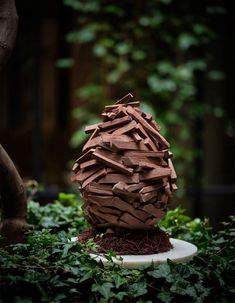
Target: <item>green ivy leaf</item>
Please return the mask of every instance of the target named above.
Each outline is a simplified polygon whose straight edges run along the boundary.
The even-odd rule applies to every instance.
[[[197,38],[191,34],[184,32],[186,33],[181,33],[178,39],[178,45],[180,49],[185,50],[189,49],[191,46],[195,46],[198,45],[199,42]]]
[[[167,264],[160,264],[157,269],[153,270],[154,271],[149,271],[148,274],[149,275],[157,279],[160,278],[167,278],[169,275],[171,271],[169,265]]]
[[[122,301],[124,297],[128,295],[126,292],[119,292],[113,296],[118,299],[120,301]]]
[[[171,296],[170,292],[166,291],[162,292],[161,292],[157,294],[157,298],[163,302],[165,303],[169,303],[172,302],[172,294]]]
[[[94,284],[92,285],[92,289],[90,289],[94,292],[99,292],[105,299],[109,299],[111,297],[112,293],[111,289],[115,286],[113,284],[109,282],[106,282],[100,285],[101,284]]]
[[[118,43],[115,47],[115,51],[118,52],[116,53],[120,55],[124,55],[128,53],[129,53],[130,49],[130,45],[128,43],[122,42],[120,43]]]
[[[89,269],[87,272],[83,272],[82,279],[81,277],[80,282],[83,282],[91,278],[92,276],[92,270]]]
[[[79,31],[76,31],[68,33],[66,37],[67,42],[84,43],[90,42],[94,40],[96,36],[96,34],[94,30],[90,28],[85,28]]]
[[[213,70],[209,71],[207,75],[209,79],[215,81],[219,81],[224,80],[225,76],[223,72],[218,70]]]
[[[134,50],[131,55],[132,55],[133,59],[137,61],[144,60],[146,57],[147,56],[145,52],[140,50]]]
[[[60,58],[60,59],[56,61],[56,67],[59,68],[64,69],[69,68],[73,66],[75,61],[73,59],[69,58]]]
[[[106,55],[107,53],[107,49],[104,45],[98,44],[96,44],[93,48],[93,53],[98,57],[102,57]]]
[[[134,283],[129,286],[129,289],[133,297],[137,297],[143,295],[147,293],[147,286],[146,282],[142,281],[139,282],[135,283]]]

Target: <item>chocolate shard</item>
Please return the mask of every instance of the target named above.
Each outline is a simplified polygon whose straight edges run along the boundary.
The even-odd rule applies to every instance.
[[[138,143],[142,140],[142,139],[136,131],[134,131],[133,133],[132,131],[132,136],[135,142]]]
[[[78,163],[75,162],[72,168],[72,170],[75,174],[79,171],[80,167]]]
[[[161,178],[170,176],[171,170],[168,168],[164,168],[159,166],[158,168],[153,169],[150,171],[146,173],[141,174],[140,176],[140,180],[143,181],[149,181],[161,179]]]
[[[93,209],[101,213],[107,214],[111,214],[119,217],[120,215],[121,217],[122,212],[120,210],[116,209],[111,206],[111,207],[96,206],[92,206]]]
[[[113,206],[123,211],[125,216],[125,214],[127,214],[131,215],[143,222],[150,216],[144,212],[145,211],[135,209],[133,206],[128,203],[123,201],[120,198],[115,205],[114,203],[115,206]],[[120,219],[122,220],[122,216]],[[116,199],[117,201],[117,198],[113,198]]]
[[[158,190],[160,188],[164,186],[165,184],[163,182],[159,182],[158,184],[151,185],[143,187],[142,188],[140,191],[140,194],[143,194]]]
[[[117,183],[121,181],[127,183],[127,184],[138,183],[139,181],[139,174],[133,173],[133,175],[131,176],[115,173],[109,173],[111,174],[107,174],[106,176],[99,180],[99,183],[104,184],[113,184]]]
[[[158,190],[154,191],[153,191],[146,193],[144,193],[140,194],[140,201],[144,203],[152,199],[152,198],[156,198],[157,199],[158,194]]]
[[[158,200],[163,203],[167,204],[169,201],[169,195],[166,193],[159,193]]]
[[[114,120],[116,118],[117,114],[118,113],[110,112],[106,112],[108,113],[104,112],[100,115],[103,117],[106,117],[111,120]]]
[[[123,156],[122,159],[123,164],[124,164],[127,166],[133,167],[138,166],[142,169],[142,168],[145,169],[156,168],[160,166],[158,165],[162,165],[162,159],[160,158],[152,159],[152,160],[148,158],[143,156],[138,156],[139,155],[135,156],[129,156],[127,157]]]
[[[124,201],[119,197],[114,196],[110,198],[109,196],[103,197],[93,195],[89,195],[89,200],[93,203],[101,206],[108,207],[112,207],[116,209],[120,210],[123,212],[127,212],[132,213],[134,210],[133,206],[130,204]]]
[[[138,123],[135,128],[136,130],[143,139],[145,139],[149,138],[148,134],[147,133],[144,129],[141,124]]]
[[[125,188],[125,190],[130,192],[134,192],[138,190],[139,190],[145,186],[145,183],[141,182],[137,183],[139,184],[135,184],[127,185]]]
[[[110,187],[110,189],[99,187],[93,186],[91,182],[86,188],[86,191],[89,193],[100,195],[106,196],[109,195],[107,196],[112,196],[112,187]]]
[[[129,102],[123,105],[126,106],[130,106],[138,108],[140,104],[140,102],[139,101],[135,101],[133,102]]]
[[[105,110],[104,111],[105,113],[109,112],[113,112],[117,114],[118,113],[121,111],[119,110],[125,108],[123,107],[131,106],[137,108],[139,107],[140,103],[139,101],[134,101],[132,102],[122,103],[111,105],[105,106]]]
[[[103,222],[106,223],[116,224],[115,225],[118,223],[118,217],[115,215],[109,214],[111,213],[107,214],[106,212],[106,214],[94,209],[93,207],[90,207],[89,212],[93,213],[95,216],[104,220]],[[96,225],[99,226],[98,222]]]
[[[95,123],[97,124],[90,125],[85,127],[85,133],[90,133],[94,131],[99,128],[99,125],[103,123]]]
[[[154,163],[151,163],[147,161],[140,161],[139,164],[140,169],[146,169],[157,168],[160,166]]]
[[[178,188],[176,184],[174,182],[172,185],[172,192],[176,191]]]
[[[102,151],[116,152],[115,149],[113,149],[111,145],[109,144],[111,143],[107,143],[101,142],[100,144],[99,142],[99,147],[103,148],[102,149]]]
[[[166,195],[167,193],[170,198],[172,194],[172,191],[171,186],[169,182],[168,181],[165,187],[165,188]]]
[[[119,109],[118,108],[121,106],[117,104],[118,105],[109,105],[105,106],[105,108],[104,112],[108,112],[112,111],[116,113],[118,113],[115,111]]]
[[[117,174],[118,173],[116,169],[109,167],[107,169],[106,167],[107,174]],[[119,171],[119,173],[120,173],[120,172]]]
[[[135,166],[139,166],[140,161],[146,161],[144,160],[148,161],[149,160],[145,157],[137,157],[139,156],[135,157],[136,156],[130,157],[132,156],[128,157],[123,156],[122,159],[123,164],[126,164],[124,165],[132,167]]]
[[[148,217],[149,219],[149,214],[146,212],[142,210],[136,208],[132,208],[134,209],[130,212],[129,213],[144,223],[147,219]]]
[[[125,226],[125,227],[130,229],[134,227],[136,229],[147,229],[147,227],[145,223],[133,216],[128,213],[124,213],[120,218],[120,220],[119,225],[121,226]],[[124,224],[121,223],[123,222]]]
[[[147,132],[156,139],[156,140],[160,142],[163,148],[169,148],[170,146],[170,145],[162,135],[147,122],[136,110],[131,107],[127,107],[127,112],[131,115],[133,119],[140,123],[146,131]]]
[[[93,154],[92,156],[100,162],[105,164],[106,165],[110,167],[112,167],[125,173],[131,175],[133,174],[133,169],[125,167],[124,165],[118,162],[107,157],[103,154],[101,153],[103,152],[97,149]]]
[[[148,121],[151,121],[152,119],[152,115],[151,114],[143,113],[142,112],[142,116]]]
[[[84,188],[91,182],[97,180],[97,179],[102,177],[106,175],[106,169],[101,169],[99,170],[90,176],[83,182],[81,187]]]
[[[128,141],[130,142],[124,142],[120,140],[113,140],[112,143],[112,145],[115,149],[120,150],[140,150],[147,151],[148,149],[145,145],[144,143],[140,142],[139,143]]]
[[[165,213],[161,210],[153,206],[153,204],[146,204],[148,205],[144,205],[142,208],[143,210],[152,215],[155,216],[155,217],[160,219],[164,217]]]
[[[106,134],[101,134],[102,142],[105,143],[111,143],[111,142],[116,140],[120,141],[127,142],[133,141],[134,143],[134,140],[130,140],[132,139],[128,136],[124,134],[120,135],[119,133],[118,135],[113,133],[112,134],[108,134],[104,133]]]
[[[129,93],[123,97],[116,102],[115,104],[121,104],[126,103],[133,98],[133,95],[130,93]]]
[[[95,151],[92,153],[97,152],[101,153],[104,156],[111,159],[112,160],[116,162],[122,163],[121,160],[122,160],[122,156],[119,154],[115,152],[103,149],[102,149],[99,147],[97,147]]]
[[[73,181],[77,181],[77,182],[81,183],[87,179],[88,178],[95,173],[100,170],[101,166],[97,166],[87,170],[83,169],[79,170],[76,174],[76,175],[72,177],[73,179]]]
[[[121,125],[125,124],[131,121],[133,119],[129,116],[125,116],[125,117],[118,118],[114,120],[101,123],[99,126],[100,129],[103,130],[113,128],[117,128]]]
[[[150,123],[149,124],[155,129],[156,129],[159,133],[161,128],[160,127],[156,122],[157,121],[152,120],[148,122]]]
[[[135,198],[135,199],[139,198],[139,194],[137,193],[130,192],[125,189],[126,186],[127,188],[127,184],[123,182],[119,182],[115,184],[112,189],[113,193],[123,196],[127,197],[127,198],[131,197],[129,198]]]
[[[167,159],[174,157],[173,156],[172,152],[171,152],[168,150],[164,150],[164,158]]]
[[[159,224],[160,218],[148,218],[150,219],[146,220],[145,224],[149,226],[153,226],[157,224],[158,222]]]
[[[132,120],[132,121],[125,125],[117,129],[113,132],[111,133],[114,135],[120,135],[125,134],[133,130],[137,124],[136,122]]]
[[[82,150],[84,152],[88,150],[89,149],[94,148],[102,142],[102,138],[99,136],[97,137],[96,137],[92,139],[87,141],[87,142],[84,146]]]
[[[176,182],[177,178],[177,177],[173,164],[171,159],[168,159],[169,167],[171,169],[171,173],[170,176],[172,181],[175,182]]]
[[[88,201],[97,205],[106,207],[110,207],[110,205],[113,207],[115,207],[114,200],[113,201],[114,197],[112,195],[110,198],[110,195],[106,196],[102,196],[102,197],[98,195],[90,194],[89,194],[87,198],[88,198]]]
[[[112,190],[115,191],[113,190],[118,189],[124,191],[126,186],[128,185],[124,182],[121,181],[117,183],[113,186]]]
[[[91,182],[89,185],[95,188],[102,190],[102,189],[105,190],[111,191],[112,189],[112,185],[107,185],[101,184],[98,182]],[[108,171],[106,168],[106,172]]]
[[[91,159],[91,160],[86,161],[80,164],[80,168],[83,169],[92,167],[96,165],[97,165],[97,161],[95,159]]]
[[[82,154],[82,156],[77,159],[75,163],[81,163],[85,161],[90,159],[91,158],[91,154],[96,150],[94,149],[89,149],[88,151]]]
[[[158,149],[151,139],[150,138],[146,138],[144,141],[144,143],[148,149],[148,150],[157,151],[158,151]]]
[[[163,158],[165,156],[165,152],[160,151],[154,152],[156,151],[132,151],[126,150],[128,151],[124,151],[124,155],[127,156],[132,157],[134,156],[139,157],[156,158]]]

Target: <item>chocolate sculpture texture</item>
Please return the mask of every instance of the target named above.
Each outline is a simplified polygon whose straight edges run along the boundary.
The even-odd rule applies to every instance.
[[[81,157],[77,159],[73,168],[74,174],[73,181],[78,183],[84,200],[83,208],[86,218],[94,228],[111,228],[118,230],[153,230],[156,225],[164,216],[173,192],[177,189],[176,182],[177,177],[171,160],[172,154],[169,150],[170,145],[160,133],[160,127],[152,118],[150,114],[143,113],[139,108],[140,102],[132,102],[133,95],[128,94],[113,105],[106,107],[102,114],[103,122],[86,127],[84,132],[92,134],[83,148]]]

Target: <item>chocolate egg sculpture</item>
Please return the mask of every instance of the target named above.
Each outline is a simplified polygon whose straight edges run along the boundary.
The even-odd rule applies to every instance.
[[[151,230],[164,216],[173,192],[177,189],[176,184],[176,174],[171,160],[172,154],[169,150],[169,143],[160,133],[160,127],[152,118],[150,114],[143,113],[139,107],[140,103],[132,101],[133,96],[128,94],[111,106],[106,106],[102,114],[103,122],[86,127],[85,132],[92,134],[83,148],[81,157],[77,159],[73,168],[74,174],[73,181],[78,183],[82,195],[84,199],[83,210],[88,221],[96,228],[121,228],[131,230]]]

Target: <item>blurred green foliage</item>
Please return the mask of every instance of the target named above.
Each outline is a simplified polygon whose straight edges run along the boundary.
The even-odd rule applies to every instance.
[[[78,119],[80,127],[74,134],[70,142],[73,147],[81,146],[86,138],[83,132],[84,125],[91,124],[97,121],[97,115],[107,104],[112,103],[120,97],[129,92],[143,101],[142,105],[145,110],[155,116],[162,129],[162,133],[171,143],[171,148],[175,158],[174,162],[179,176],[181,176],[178,181],[179,188],[178,197],[184,194],[185,181],[189,182],[194,176],[190,167],[195,157],[201,156],[194,143],[195,131],[195,121],[200,118],[206,113],[210,112],[217,117],[223,116],[223,110],[219,107],[213,110],[210,106],[199,99],[197,90],[198,84],[206,74],[212,81],[219,81],[223,79],[223,72],[215,70],[208,70],[208,64],[212,59],[207,47],[216,39],[216,35],[211,28],[210,20],[225,12],[220,0],[212,1],[195,1],[189,0],[177,1],[173,0],[125,1],[89,0],[64,0],[65,4],[74,10],[76,18],[73,31],[69,32],[66,37],[68,42],[79,46],[78,55],[82,52],[86,53],[88,63],[93,62],[92,66],[84,84],[75,91],[79,101],[79,106],[74,112],[74,117]],[[61,61],[62,66],[67,61]]]

